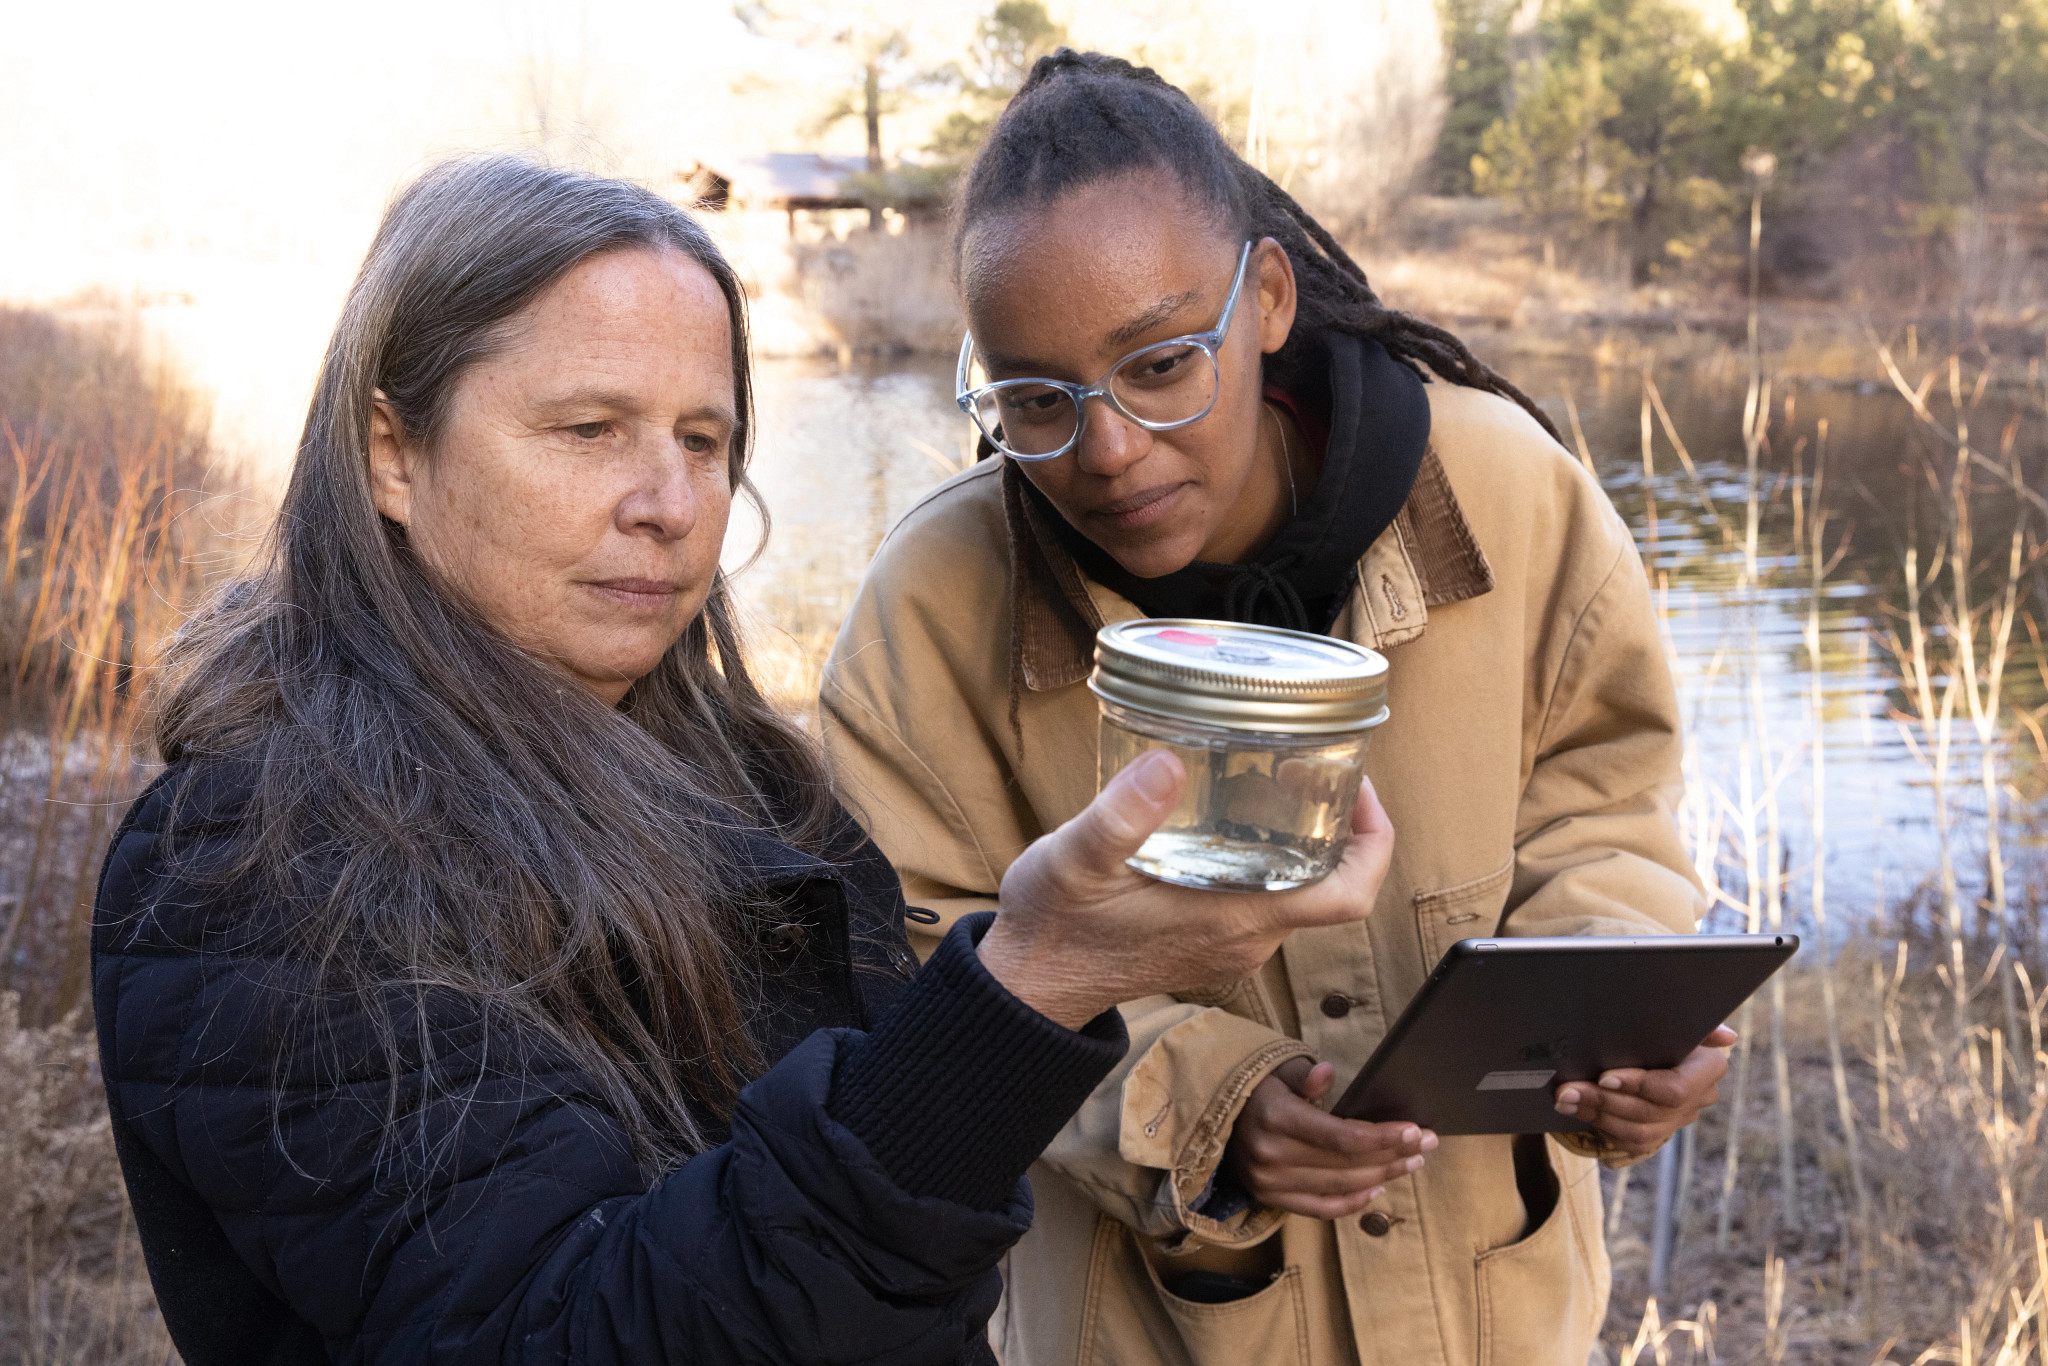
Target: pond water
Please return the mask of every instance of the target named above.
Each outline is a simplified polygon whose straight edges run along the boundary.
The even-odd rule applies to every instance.
[[[1653,412],[1650,472],[1643,463],[1644,388],[1638,374],[1566,359],[1502,357],[1495,362],[1541,402],[1570,440],[1569,394],[1597,475],[1634,531],[1659,592],[1688,729],[1691,764],[1687,824],[1694,841],[1714,850],[1720,884],[1734,902],[1746,900],[1746,862],[1767,866],[1770,828],[1778,827],[1786,925],[1808,927],[1813,874],[1820,861],[1834,914],[1857,917],[1927,893],[1939,865],[1929,732],[1916,728],[1890,652],[1893,629],[1902,630],[1904,554],[1917,539],[1923,564],[1939,538],[1938,493],[1925,471],[1950,460],[1895,393],[1874,387],[1779,389],[1759,470],[1753,579],[1748,570],[1748,479],[1741,424],[1747,383],[1739,362],[1660,372],[1657,390],[1698,476],[1688,472]],[[803,705],[862,569],[885,533],[925,492],[973,457],[967,424],[951,403],[952,366],[936,357],[877,367],[770,361],[759,372],[760,433],[754,474],[775,525],[761,558],[740,576],[768,683],[787,703]],[[2043,778],[2032,741],[2010,719],[2009,704],[2040,705],[2044,683],[2023,623],[2008,670],[2007,719],[1993,748],[2008,818],[2002,825],[2014,902],[2039,898],[2044,862],[2038,804]],[[1960,699],[1949,732],[1950,845],[1967,906],[1987,880],[1979,747]],[[1979,443],[1991,449],[2017,407],[1991,396],[1971,415]],[[1830,567],[1816,598],[1804,547],[1817,495]],[[1978,558],[2000,562],[2017,500],[2006,496],[2006,522],[1977,527]],[[757,523],[738,516],[727,557],[736,567],[756,543]],[[2014,437],[2023,453],[2043,449],[2036,418],[2022,416]],[[1818,712],[1807,614],[1819,609]],[[1716,928],[1741,928],[1745,913],[1725,904],[1714,915]],[[1824,420],[1826,469],[1816,491],[1813,472]],[[2028,582],[2035,603],[2048,603],[2048,582]],[[1934,650],[1943,655],[1945,634],[1929,613]],[[1813,777],[1816,742],[1823,761],[1819,789]],[[1825,838],[1814,838],[1817,792]]]

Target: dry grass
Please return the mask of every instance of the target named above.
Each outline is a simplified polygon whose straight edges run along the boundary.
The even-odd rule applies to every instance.
[[[27,1019],[56,1020],[80,1005],[87,991],[84,923],[97,857],[113,816],[139,781],[132,743],[141,691],[138,673],[194,589],[199,544],[187,511],[206,472],[201,416],[187,393],[166,374],[151,375],[129,340],[109,331],[80,332],[33,313],[0,311],[0,404],[0,554],[0,817],[6,858],[0,873],[0,987],[18,992]]]
[[[2030,668],[2048,685],[2038,617],[2048,612],[2048,504],[2039,497],[2045,453],[2019,449],[2020,414],[1984,449],[1980,405],[2004,363],[1987,351],[1905,367],[1881,344],[1873,360],[1909,403],[1917,425],[1900,433],[1900,460],[1926,492],[1927,506],[1907,515],[1880,635],[1893,663],[1889,719],[1923,768],[1938,861],[1892,918],[1863,905],[1863,932],[1838,954],[1828,936],[1825,696],[1816,671],[1802,734],[1774,733],[1756,627],[1766,599],[1805,592],[1809,661],[1821,659],[1820,606],[1844,546],[1828,525],[1824,423],[1806,476],[1803,438],[1783,464],[1771,454],[1771,401],[1752,293],[1743,502],[1718,505],[1695,475],[1691,493],[1739,569],[1735,594],[1750,634],[1733,649],[1749,711],[1737,767],[1691,753],[1685,826],[1715,903],[1742,914],[1749,929],[1791,927],[1803,908],[1819,942],[1741,1014],[1745,1034],[1720,1105],[1660,1161],[1654,1182],[1612,1179],[1610,1219],[1617,1273],[1607,1339],[1622,1362],[2048,1363],[2048,1193],[2040,1128],[2048,1109],[2048,1051],[2043,1051],[2042,912],[2048,908],[2048,810],[2020,776],[2048,757],[2042,707],[2017,701],[2011,683]],[[1793,553],[1760,557],[1758,536],[1766,503],[1790,490]],[[1787,831],[1779,792],[1804,769],[1810,829]],[[1677,1242],[1664,1305],[1649,1297],[1659,1237]],[[2018,379],[2034,420],[2048,410],[2038,365]],[[1644,372],[1644,474],[1651,475],[1650,411],[1663,411]],[[1966,886],[1965,860],[1982,867],[1981,885]],[[1661,1215],[1643,1189],[1670,1192]],[[1793,869],[1793,846],[1808,850],[1806,870]],[[1751,1058],[1768,1049],[1769,1079]],[[1945,388],[1940,416],[1927,397]],[[1975,773],[1962,754],[1975,741]]]
[[[193,591],[206,538],[184,517],[205,474],[204,415],[185,389],[143,359],[132,334],[115,325],[82,329],[30,311],[0,310],[0,636],[0,1359],[33,1363],[160,1363],[171,1355],[130,1228],[101,1092],[88,997],[89,907],[99,859],[114,820],[147,772],[132,747],[140,703],[139,673]]]
[[[2048,1211],[2039,1128],[2048,1106],[2048,1054],[2037,1053],[2043,997],[2028,1002],[2030,1061],[2006,1053],[1990,954],[1976,958],[1972,1007],[1980,1019],[1961,1048],[1953,1039],[1942,941],[1859,939],[1830,966],[1808,962],[1793,977],[1785,1020],[1793,1116],[1797,1125],[1795,1204],[1787,1209],[1774,1168],[1777,1135],[1753,1107],[1740,1135],[1740,1158],[1757,1177],[1739,1184],[1728,1242],[1715,1240],[1715,1174],[1726,1149],[1733,1107],[1725,1101],[1701,1122],[1693,1178],[1678,1198],[1678,1246],[1665,1302],[1646,1306],[1655,1181],[1654,1163],[1608,1185],[1623,1200],[1611,1242],[1617,1277],[1607,1333],[1612,1354],[1672,1321],[1712,1324],[1714,1356],[1698,1350],[1683,1331],[1667,1341],[1671,1361],[1836,1363],[1841,1366],[1961,1360],[2010,1366],[2043,1361],[2048,1266],[2038,1232]],[[1841,1028],[1852,1049],[1849,1089],[1872,1199],[1872,1218],[1860,1220],[1834,1094],[1817,978],[1830,970],[1842,992]]]
[[[0,1231],[0,1359],[42,1366],[163,1363],[175,1359],[154,1302],[130,1221],[99,1081],[96,1046],[89,1018],[79,1011],[50,1026],[24,1026],[17,995],[0,992]]]

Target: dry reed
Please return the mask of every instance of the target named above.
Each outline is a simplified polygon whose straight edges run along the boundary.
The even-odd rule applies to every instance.
[[[2019,447],[2020,418],[2003,423],[1994,460],[1973,448],[1969,426],[1994,378],[1996,358],[1943,357],[1910,383],[1887,349],[1879,357],[1930,443],[1905,454],[1928,498],[1908,519],[1895,594],[1877,634],[1892,664],[1891,720],[1924,772],[1937,864],[1888,926],[1881,882],[1846,946],[1831,941],[1822,606],[1847,549],[1847,532],[1830,542],[1828,424],[1816,428],[1812,479],[1801,469],[1805,439],[1792,446],[1791,470],[1770,478],[1769,381],[1753,348],[1743,427],[1745,505],[1737,528],[1716,507],[1645,373],[1644,467],[1651,478],[1647,415],[1654,409],[1686,467],[1700,519],[1741,560],[1736,595],[1746,635],[1737,651],[1748,718],[1731,775],[1706,771],[1689,744],[1685,829],[1710,892],[1752,929],[1787,927],[1798,885],[1776,792],[1803,751],[1809,786],[1805,914],[1818,942],[1767,994],[1778,1121],[1767,1145],[1751,1121],[1747,1046],[1696,1139],[1723,1166],[1712,1241],[1685,1236],[1697,1205],[1690,1143],[1681,1150],[1674,1214],[1679,1244],[1667,1303],[1647,1296],[1656,1229],[1622,1173],[1609,1187],[1617,1282],[1606,1343],[1618,1360],[1670,1362],[2048,1363],[2048,1192],[2039,1132],[2048,1103],[2038,951],[2048,869],[2019,867],[2014,850],[2048,846],[2038,798],[2024,799],[2013,777],[2019,765],[2048,759],[2042,706],[2022,706],[2009,687],[2025,646],[2048,694],[2048,658],[2034,614],[2048,608],[2048,517],[2038,495],[2048,463]],[[1767,595],[1795,584],[1804,589],[1807,690],[1802,736],[1774,736],[1763,692],[1756,621]],[[1762,505],[1789,486],[1794,529],[1787,555],[1759,556]],[[1768,1185],[1740,1177],[1762,1148],[1777,1157],[1778,1179]],[[1960,804],[1954,772],[1974,757],[1976,809]],[[1982,859],[1982,889],[1964,887],[1964,850]],[[1949,403],[1937,418],[1927,396],[1943,380]],[[2048,394],[2035,392],[2032,421],[2048,414]]]
[[[0,643],[0,1082],[0,1358],[31,1363],[162,1363],[170,1352],[136,1249],[101,1094],[89,1003],[89,908],[98,862],[113,821],[148,771],[133,745],[148,658],[194,590],[201,539],[183,518],[205,473],[204,413],[172,376],[146,362],[131,334],[114,325],[80,327],[21,310],[0,311]]]

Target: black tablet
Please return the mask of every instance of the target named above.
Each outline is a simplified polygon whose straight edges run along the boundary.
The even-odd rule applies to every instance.
[[[1554,1109],[1555,1090],[1565,1082],[1590,1081],[1613,1067],[1672,1067],[1692,1051],[1798,949],[1796,934],[1467,939],[1452,946],[1333,1109],[1339,1117],[1412,1122],[1444,1135],[1586,1131],[1587,1125]]]

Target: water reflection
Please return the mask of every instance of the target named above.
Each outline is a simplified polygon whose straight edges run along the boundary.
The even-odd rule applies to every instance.
[[[1779,391],[1759,463],[1755,585],[1745,587],[1749,486],[1743,441],[1744,377],[1715,369],[1662,376],[1660,395],[1694,467],[1686,471],[1637,375],[1554,362],[1518,366],[1517,375],[1567,427],[1571,394],[1602,482],[1632,528],[1661,595],[1694,753],[1693,798],[1714,808],[1694,833],[1719,832],[1724,863],[1739,848],[1744,809],[1762,826],[1776,800],[1790,912],[1806,905],[1812,872],[1816,799],[1824,809],[1825,876],[1838,905],[1879,911],[1926,889],[1939,864],[1931,788],[1932,736],[1911,721],[1915,701],[1896,688],[1895,636],[1908,637],[1902,565],[1912,547],[1923,570],[1944,539],[1937,479],[1953,462],[1952,452],[1919,427],[1902,397],[1870,387]],[[1954,828],[1951,847],[1966,905],[1981,892],[1986,876],[1980,748],[1959,700],[1949,732],[1948,785]],[[2008,714],[1997,758],[2009,760],[2005,859],[2023,852],[2029,821],[2010,819],[2013,800],[2035,795],[2031,745]],[[2038,417],[1994,398],[1971,415],[1979,430],[2005,431],[2023,450],[2040,448]],[[2039,706],[2044,691],[2040,671],[2023,655],[2007,671],[2007,705]],[[1823,518],[1823,556],[1834,563],[1817,589],[1808,557],[1814,516]],[[2005,524],[1978,527],[1979,548],[2005,544],[2016,504],[2007,498]],[[1742,870],[1723,867],[1722,880],[1737,897],[1745,895]],[[1812,744],[1825,746],[1822,788],[1814,790]],[[1808,643],[1809,613],[1818,608],[1818,660]],[[1651,453],[1648,474],[1642,457],[1647,428]],[[2014,645],[2033,645],[2021,627]]]
[[[1900,564],[1916,538],[1923,564],[1941,536],[1927,459],[1951,459],[1916,428],[1905,403],[1889,391],[1804,388],[1774,395],[1767,447],[1760,453],[1753,586],[1745,586],[1749,489],[1742,435],[1744,377],[1732,366],[1661,374],[1659,396],[1693,466],[1687,471],[1636,375],[1570,361],[1516,359],[1505,366],[1569,434],[1569,393],[1598,477],[1634,531],[1660,596],[1693,754],[1691,834],[1720,851],[1722,883],[1737,900],[1746,896],[1740,834],[1746,819],[1760,831],[1776,801],[1788,924],[1799,923],[1815,855],[1812,740],[1824,745],[1825,871],[1833,902],[1844,914],[1894,905],[1926,887],[1937,864],[1925,736],[1900,722],[1909,700],[1895,691],[1889,641],[1904,604]],[[972,459],[967,424],[951,403],[951,366],[934,357],[871,370],[777,361],[760,367],[757,478],[776,530],[760,561],[740,578],[768,685],[788,704],[804,706],[860,573],[885,533],[925,492]],[[1950,799],[1957,816],[1955,856],[1967,903],[1985,879],[1977,748],[1959,707],[1950,757]],[[2011,701],[2038,707],[2045,691],[2023,626],[2007,676]],[[2032,743],[2016,733],[2008,799],[2037,797]],[[1818,514],[1832,568],[1816,593],[1803,549]],[[736,564],[755,543],[756,523],[737,515],[729,560]],[[2027,820],[2009,824],[2007,861],[2026,860]],[[1976,418],[1997,432],[2019,409],[1991,401]],[[2040,449],[2038,418],[2020,416],[2021,450]],[[2002,544],[2011,523],[1978,529],[1979,547]],[[1809,611],[1818,607],[1818,660],[1807,642]],[[1716,923],[1731,927],[1742,916],[1723,906]],[[1646,425],[1652,452],[1647,473],[1642,452]]]
[[[895,365],[843,369],[824,361],[765,361],[756,369],[757,438],[753,477],[772,518],[772,533],[757,562],[738,576],[739,595],[751,609],[755,656],[770,694],[792,708],[808,708],[814,698],[818,671],[865,566],[888,530],[925,492],[973,461],[966,420],[952,403],[952,367],[935,358],[919,358]],[[746,508],[737,508],[727,544],[727,568],[742,566],[759,541],[759,523]]]

